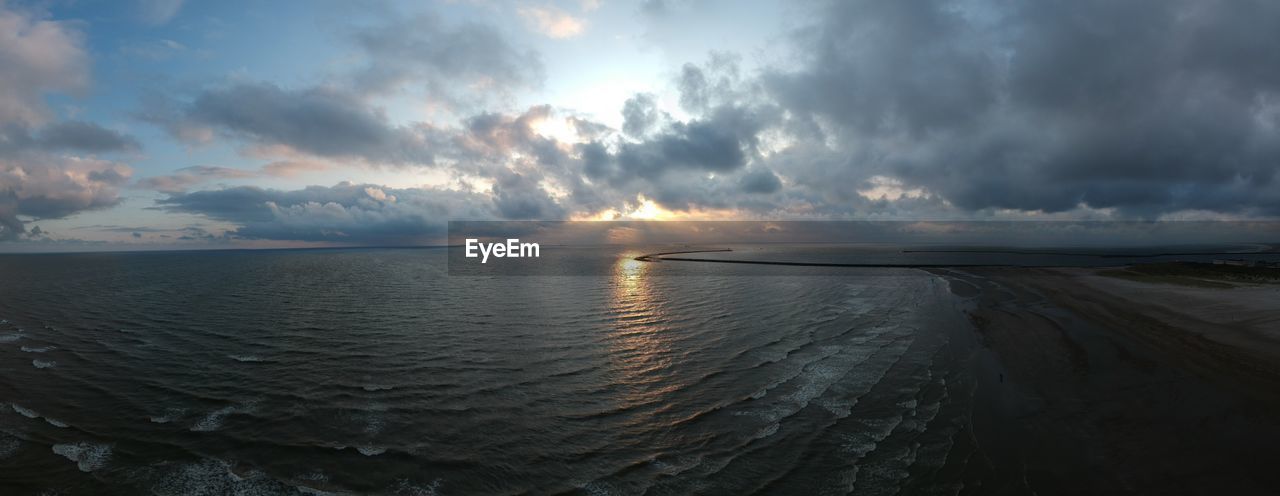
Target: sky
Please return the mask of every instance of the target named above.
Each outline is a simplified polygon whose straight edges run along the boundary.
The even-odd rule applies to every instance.
[[[1262,0],[1011,0],[814,1],[620,0],[380,2],[120,0],[0,1],[0,251],[423,245],[439,241],[449,220],[1275,220],[1280,210],[1280,2]]]

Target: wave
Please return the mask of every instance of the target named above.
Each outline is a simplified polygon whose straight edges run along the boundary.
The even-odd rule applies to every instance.
[[[248,363],[256,363],[264,361],[260,357],[249,355],[227,355],[227,357],[231,359],[239,362]]]
[[[19,439],[5,435],[0,434],[0,460],[7,458],[17,452],[21,448],[22,443]]]
[[[780,428],[780,423],[776,423],[771,424],[758,432],[753,438],[756,439],[763,439],[771,436],[777,433]]]
[[[253,414],[257,409],[261,398],[251,398],[239,403],[225,406],[207,414],[194,424],[190,429],[192,432],[206,432],[215,431],[220,429],[226,417],[232,414]]]
[[[73,444],[56,444],[52,446],[52,451],[76,463],[79,469],[84,472],[91,472],[102,468],[110,459],[112,452],[112,445],[82,442]]]
[[[32,360],[32,364],[35,368],[40,369],[52,368],[57,366],[57,362],[50,360]]]
[[[14,342],[20,340],[23,336],[20,334],[4,334],[0,336],[0,343],[9,343]]]
[[[295,494],[302,489],[272,478],[257,470],[238,470],[227,462],[215,459],[207,459],[194,463],[177,465],[154,476],[150,484],[151,493],[160,496],[171,496],[199,494],[242,494],[246,495],[271,494]]]
[[[236,406],[227,406],[210,413],[203,417],[192,426],[190,430],[194,432],[208,432],[215,431],[221,428],[225,417],[236,412]]]
[[[29,409],[13,403],[9,404],[13,410],[18,413],[28,418],[40,418],[39,414],[33,410]]]
[[[385,453],[387,450],[387,448],[378,446],[361,446],[356,448],[356,450],[363,455],[368,456],[376,456]]]
[[[166,410],[164,414],[157,416],[150,416],[149,419],[152,423],[168,423],[178,419],[185,415],[186,411],[185,409],[171,408]]]
[[[30,353],[45,353],[54,349],[56,349],[56,346],[49,345],[51,346],[34,347],[28,346],[21,346],[19,351]]]
[[[412,484],[406,479],[400,479],[396,484],[393,494],[407,496],[438,496],[441,487],[443,483],[443,479],[437,478],[425,487],[416,486]]]
[[[15,404],[11,403],[10,406],[16,412],[28,418],[35,419],[41,419],[53,426],[60,428],[67,428],[69,425],[58,420],[43,416],[37,412],[28,408]]]

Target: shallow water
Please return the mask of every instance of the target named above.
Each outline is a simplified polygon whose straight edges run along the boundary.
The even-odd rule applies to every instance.
[[[832,275],[787,268],[757,278],[716,275],[723,268],[634,262],[634,252],[597,250],[573,263],[608,265],[605,277],[449,277],[441,249],[0,256],[0,320],[0,444],[0,481],[15,493],[290,494],[305,492],[401,494],[659,494],[779,492],[893,493],[906,486],[950,492],[958,485],[955,466],[965,464],[964,432],[972,386],[965,382],[966,325],[944,280],[913,269],[860,270]],[[677,270],[698,272],[698,277],[664,277]]]

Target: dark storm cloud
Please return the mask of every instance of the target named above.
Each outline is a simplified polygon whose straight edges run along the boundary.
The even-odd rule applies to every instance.
[[[43,147],[55,150],[69,150],[96,153],[139,150],[141,147],[137,140],[130,136],[105,128],[93,123],[81,121],[61,121],[43,128],[40,132],[37,139]]]
[[[424,91],[434,99],[454,104],[481,103],[491,94],[505,95],[514,90],[540,87],[545,72],[536,51],[517,48],[492,26],[471,22],[454,25],[445,24],[436,16],[428,14],[389,19],[356,32],[353,37],[357,46],[365,53],[368,64],[353,75],[354,87],[362,92],[383,93],[407,89]]]
[[[538,183],[536,178],[520,174],[513,171],[508,171],[498,175],[497,179],[492,188],[494,203],[500,216],[505,219],[524,220],[560,219],[564,217],[565,213],[563,209]]]
[[[488,197],[473,193],[427,188],[398,189],[368,184],[341,183],[332,187],[312,186],[300,190],[286,191],[248,186],[174,194],[157,201],[158,208],[166,211],[196,214],[239,225],[230,235],[250,239],[322,241],[356,244],[409,244],[430,241],[443,234],[447,220],[460,218],[481,219],[493,218]]]
[[[373,162],[400,164],[431,164],[434,160],[429,129],[391,125],[383,112],[350,93],[335,89],[319,87],[296,90],[285,89],[269,83],[243,83],[204,91],[172,119],[160,118],[178,129],[189,130],[194,126],[206,127],[219,134],[261,145],[284,145],[302,152],[324,157],[347,158],[362,158]]]
[[[706,118],[674,123],[650,135],[646,140],[638,142],[624,141],[618,144],[616,153],[611,154],[599,143],[588,144],[581,147],[585,173],[594,179],[607,179],[615,183],[622,183],[637,177],[654,180],[669,170],[692,170],[716,172],[728,172],[741,168],[757,143],[757,135],[772,116],[758,114],[751,109],[725,106],[714,110]]]
[[[706,77],[701,69],[692,64],[686,63],[682,68],[678,83],[678,88],[681,94],[680,103],[685,110],[694,112],[704,109],[708,103],[707,89],[708,83]]]
[[[106,128],[94,123],[79,121],[59,121],[33,130],[23,123],[11,123],[0,128],[0,154],[9,155],[20,153],[51,152],[72,152],[93,153],[130,152],[140,150],[141,146],[137,140],[131,136]]]
[[[642,137],[652,128],[659,124],[665,117],[657,108],[656,102],[653,96],[648,94],[637,94],[625,102],[622,111],[624,117],[623,132],[632,137],[638,138]]]
[[[743,191],[747,193],[755,193],[762,194],[773,193],[781,189],[782,185],[778,177],[770,170],[762,168],[748,172],[741,177],[740,184]]]
[[[1145,217],[1186,209],[1251,214],[1280,214],[1276,175],[1280,162],[1280,49],[1280,3],[1259,1],[1223,2],[1182,1],[940,2],[838,2],[822,3],[817,24],[796,36],[801,53],[809,54],[799,70],[776,70],[763,77],[771,95],[792,113],[791,129],[799,140],[831,140],[835,145],[811,156],[831,167],[774,168],[826,196],[842,185],[880,175],[898,178],[909,187],[922,187],[964,210],[1001,209],[1057,212],[1080,207],[1115,208],[1121,215]]]

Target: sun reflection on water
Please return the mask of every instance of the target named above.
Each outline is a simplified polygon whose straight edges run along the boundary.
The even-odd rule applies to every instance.
[[[664,401],[665,395],[677,387],[670,379],[673,352],[670,341],[670,329],[667,325],[668,319],[664,307],[664,296],[653,284],[649,276],[653,263],[634,260],[641,253],[623,253],[615,264],[611,285],[611,313],[613,321],[610,325],[611,343],[611,360],[618,375],[615,383],[622,388],[622,407],[631,407]]]

